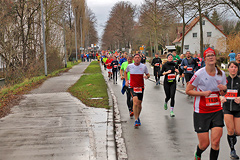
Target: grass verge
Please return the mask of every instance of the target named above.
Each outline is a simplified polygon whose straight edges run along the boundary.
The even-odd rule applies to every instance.
[[[44,76],[34,77],[30,79],[27,79],[23,82],[12,86],[2,87],[4,88],[0,89],[0,118],[1,118],[9,114],[12,106],[18,104],[18,100],[20,99],[23,94],[25,94],[35,88],[36,88],[43,83],[46,79],[57,76],[61,73],[66,72],[70,69],[75,65],[79,63],[74,63],[68,62],[67,68],[64,68],[53,72],[47,76],[43,75]]]
[[[97,61],[93,61],[84,72],[84,73],[88,73],[88,75],[84,75],[71,87],[70,87],[68,91],[74,96],[81,100],[84,104],[90,107],[104,108],[108,109],[110,108],[109,104],[109,100],[107,90],[107,86],[103,76],[101,73],[101,69],[99,64]],[[100,98],[101,99],[96,99],[96,98]],[[93,98],[95,99],[90,99]]]

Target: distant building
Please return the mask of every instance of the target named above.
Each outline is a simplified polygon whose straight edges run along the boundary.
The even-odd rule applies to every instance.
[[[0,73],[5,67],[6,69],[5,63],[1,55],[0,58]]]
[[[207,17],[203,15],[202,18],[203,34],[203,38],[204,50],[210,47],[219,51],[220,52],[226,52],[226,41],[227,37],[223,32],[223,27],[214,25]],[[185,30],[184,44],[183,53],[186,53],[186,51],[190,51],[192,53],[200,53],[200,34],[199,17],[194,18],[189,25],[186,25]],[[178,27],[177,32],[177,38],[172,43],[176,45],[174,46],[179,46],[181,47],[183,35],[182,34],[182,27]]]

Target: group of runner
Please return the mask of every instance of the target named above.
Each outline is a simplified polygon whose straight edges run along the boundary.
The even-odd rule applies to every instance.
[[[177,73],[180,78],[184,76],[187,83],[186,92],[187,95],[195,97],[194,102],[194,114],[193,118],[195,131],[197,134],[199,143],[194,156],[195,160],[201,160],[201,156],[208,146],[211,145],[210,160],[217,160],[219,153],[219,146],[223,131],[224,124],[226,125],[227,131],[227,139],[230,149],[230,157],[233,159],[239,159],[239,158],[234,147],[237,141],[237,137],[240,133],[240,79],[238,76],[239,72],[240,54],[237,54],[237,62],[233,61],[228,64],[229,76],[226,78],[225,72],[219,69],[216,64],[216,54],[214,50],[209,47],[204,53],[204,61],[191,56],[190,52],[186,52],[186,59],[181,54],[179,58],[173,53],[169,53],[167,56],[167,61],[163,65],[161,60],[156,53],[156,55],[152,62],[154,69],[154,74],[157,86],[160,82],[160,76],[164,76],[164,84],[163,82],[166,97],[164,107],[167,111],[167,102],[171,99],[170,107],[171,105],[170,116],[172,117],[176,116],[173,111],[175,100],[174,101],[176,90],[176,79]],[[135,117],[134,127],[142,126],[139,117],[141,112],[144,89],[144,79],[148,79],[150,75],[146,66],[141,62],[143,59],[140,54],[135,54],[133,58],[131,55],[127,56],[127,61],[122,64],[120,72],[121,78],[123,81],[123,87],[122,92],[127,92],[127,103],[130,115],[130,117]]]

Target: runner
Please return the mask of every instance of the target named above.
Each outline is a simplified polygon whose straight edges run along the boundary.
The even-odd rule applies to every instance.
[[[144,78],[147,79],[151,76],[149,75],[147,67],[143,64],[139,62],[141,62],[141,58],[139,54],[136,54],[134,57],[134,63],[128,65],[127,68],[124,73],[125,80],[127,80],[126,82],[126,86],[130,88],[130,92],[133,98],[133,110],[135,118],[135,123],[134,125],[136,128],[141,125],[140,119],[139,117],[141,112],[142,106],[142,102],[144,90]],[[127,75],[128,72],[130,72],[130,80],[128,80]],[[146,74],[145,76],[143,75]]]
[[[195,55],[194,53],[193,58],[196,62],[197,67],[196,65],[196,72],[199,68],[200,70],[199,63],[201,64],[200,60],[198,58],[196,53]]]
[[[151,64],[154,68],[154,74],[156,82],[156,86],[157,85],[159,84],[160,86],[160,69],[162,66],[162,62],[161,57],[160,59],[158,54],[155,54],[155,58],[153,59]]]
[[[167,61],[162,67],[161,74],[165,76],[164,81],[164,88],[165,94],[166,96],[164,105],[164,109],[167,110],[168,107],[167,106],[168,101],[171,99],[171,105],[170,103],[171,108],[170,111],[170,115],[171,117],[175,117],[175,115],[173,111],[175,102],[176,84],[176,73],[178,73],[179,72],[177,68],[177,64],[173,62],[173,56],[170,52],[167,56]]]
[[[123,81],[122,95],[123,94],[124,94],[126,90],[127,100],[127,104],[130,116],[130,118],[132,118],[134,114],[133,111],[133,104],[131,95],[130,90],[130,88],[126,87],[125,84],[126,81],[124,77],[124,72],[126,69],[128,65],[129,64],[133,63],[133,59],[131,55],[128,55],[127,57],[127,61],[122,63],[120,71],[121,78]],[[130,72],[128,72],[127,75],[128,79],[126,80],[130,80]]]
[[[141,54],[141,63],[145,64],[146,62],[146,57],[142,52]]]
[[[221,104],[219,97],[219,94],[224,95],[224,91],[227,89],[226,84],[226,77],[224,72],[219,69],[216,65],[216,54],[214,50],[209,47],[204,53],[204,57],[206,66],[198,70],[192,78],[189,84],[186,89],[186,94],[191,96],[195,96],[194,105],[194,127],[198,137],[199,143],[197,147],[197,150],[195,154],[195,160],[201,160],[201,154],[204,152],[211,142],[210,160],[217,160],[219,153],[219,145],[222,134],[224,124],[223,119],[223,114]],[[210,135],[211,139],[210,141],[209,134],[209,130],[212,130]]]
[[[198,65],[198,69],[202,68],[201,67],[201,64],[203,59],[202,59],[200,54],[199,53],[197,58],[199,59]]]
[[[182,85],[184,85],[184,76],[183,72],[184,72],[182,68],[181,70],[181,64],[184,57],[183,53],[182,55],[181,53],[180,58],[177,62],[179,72],[179,76],[178,81],[179,83],[181,78],[182,80]]]
[[[174,63],[178,63],[176,62],[180,59],[179,55],[176,54],[176,51],[174,51],[172,52],[173,58]]]
[[[105,56],[104,55],[103,61],[102,59],[104,66],[104,70],[106,70],[107,64],[106,66],[106,62],[108,58]]]
[[[184,59],[183,60],[181,64],[181,69],[185,70],[184,71],[185,78],[187,85],[195,72],[197,68],[197,66],[196,62],[191,56],[191,55],[190,51],[187,51],[186,54],[186,58]]]
[[[111,63],[113,60],[110,54],[107,60],[106,59],[106,64],[108,73],[109,81],[112,77],[112,68]]]
[[[113,56],[113,60],[110,65],[112,67],[113,79],[113,84],[117,84],[117,78],[118,66],[119,64],[117,59],[116,56]]]
[[[236,63],[237,62],[239,66],[237,75],[240,75],[240,53],[237,53],[236,59]]]
[[[124,55],[123,53],[120,59],[120,65],[122,65],[122,63],[127,61],[126,54],[125,52]]]
[[[229,76],[227,78],[227,93],[225,97],[221,97],[221,101],[223,104],[223,109],[225,124],[226,124],[228,133],[227,134],[227,138],[231,151],[229,156],[233,159],[239,159],[239,157],[236,153],[234,146],[236,144],[237,140],[236,136],[240,136],[240,109],[239,105],[240,101],[240,79],[237,75],[238,71],[238,63],[234,61],[231,61],[228,65]]]

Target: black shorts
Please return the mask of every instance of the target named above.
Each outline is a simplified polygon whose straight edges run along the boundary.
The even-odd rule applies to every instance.
[[[137,96],[140,101],[142,101],[143,97],[144,89],[142,89],[142,93],[135,93],[133,90],[133,88],[130,88],[130,92],[132,96],[133,97]]]
[[[226,114],[230,114],[234,116],[235,117],[240,118],[240,111],[235,111],[223,110],[223,113]]]
[[[189,82],[191,79],[193,75],[194,74],[186,73],[185,72],[185,76],[186,82]]]
[[[184,71],[185,70],[182,70],[179,66],[179,75],[182,75]]]
[[[211,129],[215,127],[224,127],[223,111],[221,109],[221,111],[210,113],[198,113],[194,112],[194,124],[195,132],[200,133],[208,132]]]

